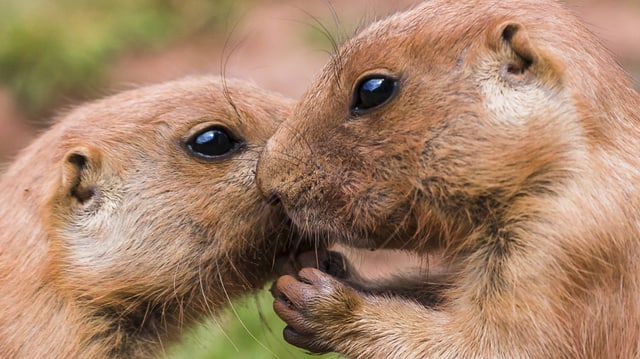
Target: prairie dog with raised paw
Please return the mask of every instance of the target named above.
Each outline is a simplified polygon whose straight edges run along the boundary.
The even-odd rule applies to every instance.
[[[370,293],[356,284],[312,268],[303,268],[296,276],[284,275],[274,286],[276,312],[288,323],[284,337],[291,343],[316,352],[335,351],[352,358],[631,358],[640,356],[640,98],[624,71],[579,21],[555,1],[456,1],[432,0],[372,24],[343,45],[266,146],[258,166],[258,185],[268,198],[281,201],[295,226],[314,237],[335,240],[355,247],[404,249],[420,255],[442,251],[446,272],[432,279],[422,272],[405,279],[405,288],[424,283],[414,296]]]

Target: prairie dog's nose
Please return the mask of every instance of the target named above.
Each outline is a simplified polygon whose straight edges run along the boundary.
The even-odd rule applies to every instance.
[[[275,177],[277,172],[273,171],[276,166],[277,168],[277,160],[274,158],[273,151],[269,150],[271,141],[269,140],[266,145],[261,154],[257,164],[256,175],[256,184],[258,189],[266,200],[270,203],[274,202],[275,197],[279,200],[279,196],[274,188],[275,184],[278,180]]]
[[[281,202],[286,203],[292,190],[296,185],[296,178],[299,178],[298,173],[304,170],[300,160],[301,156],[296,141],[291,139],[290,133],[286,128],[280,127],[272,137],[268,140],[258,161],[256,173],[256,183],[259,190],[268,202],[274,204]]]

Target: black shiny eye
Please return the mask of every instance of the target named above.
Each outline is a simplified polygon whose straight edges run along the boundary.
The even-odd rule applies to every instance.
[[[196,156],[207,158],[218,158],[234,152],[240,147],[241,142],[233,137],[226,129],[220,126],[215,126],[213,127],[209,127],[198,132],[188,139],[186,143],[187,149]]]
[[[376,108],[384,104],[391,99],[395,95],[398,85],[398,80],[382,75],[374,75],[365,78],[355,87],[354,98],[351,110],[354,115],[358,115],[364,113],[368,110]]]

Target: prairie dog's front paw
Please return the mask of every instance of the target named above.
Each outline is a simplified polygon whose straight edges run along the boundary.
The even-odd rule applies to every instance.
[[[340,340],[344,335],[354,311],[361,305],[362,299],[359,293],[345,285],[328,274],[314,268],[302,268],[296,276],[286,275],[279,278],[272,288],[272,293],[274,297],[274,310],[287,324],[284,333],[284,337],[287,342],[315,353],[322,353],[335,351],[334,340]]]

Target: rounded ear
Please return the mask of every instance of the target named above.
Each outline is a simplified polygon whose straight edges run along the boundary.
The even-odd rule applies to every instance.
[[[517,74],[521,74],[528,70],[534,63],[538,59],[531,44],[527,33],[518,23],[505,23],[500,28],[500,35],[502,40],[511,50],[515,56],[512,62],[508,64],[508,69],[509,73]]]
[[[72,149],[65,155],[62,164],[62,172],[61,185],[59,189],[62,198],[68,198],[70,206],[87,206],[95,200],[99,195],[100,191],[97,184],[101,169],[101,154],[99,150],[90,146],[80,146]]]
[[[509,80],[513,80],[520,81],[528,77],[532,76],[539,79],[546,80],[557,77],[559,73],[559,67],[552,63],[551,59],[545,55],[541,50],[536,48],[532,42],[525,28],[522,24],[512,21],[508,21],[499,24],[490,35],[490,42],[498,53],[502,58],[501,75]]]

